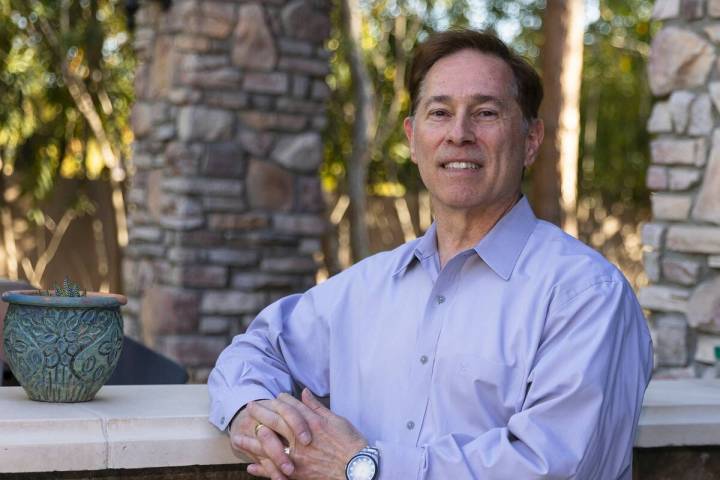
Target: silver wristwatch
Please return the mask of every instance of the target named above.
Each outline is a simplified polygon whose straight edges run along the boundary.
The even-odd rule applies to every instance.
[[[345,474],[347,480],[374,480],[379,477],[380,457],[379,450],[370,446],[366,446],[352,457],[347,464]]]

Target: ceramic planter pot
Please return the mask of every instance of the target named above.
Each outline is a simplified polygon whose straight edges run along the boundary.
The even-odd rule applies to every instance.
[[[4,346],[7,363],[18,381],[32,400],[51,402],[81,402],[91,400],[109,378],[118,362],[123,342],[123,322],[119,307],[128,301],[121,295],[88,292],[84,297],[62,297],[51,295],[43,295],[37,290],[7,291],[2,296],[2,300],[9,303],[4,325]]]

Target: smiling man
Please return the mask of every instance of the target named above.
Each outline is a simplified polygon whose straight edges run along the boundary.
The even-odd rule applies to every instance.
[[[573,478],[585,480],[630,479],[633,440],[643,396],[652,368],[652,348],[646,324],[633,292],[621,273],[600,255],[552,225],[537,219],[520,190],[523,171],[534,162],[543,137],[543,124],[537,117],[543,89],[532,67],[492,35],[464,30],[434,34],[417,49],[409,78],[412,112],[404,124],[413,159],[432,198],[435,222],[423,237],[365,260],[303,294],[288,297],[268,306],[242,334],[224,351],[210,377],[211,421],[220,429],[228,429],[233,448],[252,459],[248,472],[273,479],[426,480]],[[330,397],[330,410],[314,396]]]

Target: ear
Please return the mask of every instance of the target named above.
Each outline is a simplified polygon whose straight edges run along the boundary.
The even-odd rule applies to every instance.
[[[413,121],[413,117],[409,116],[404,119],[403,126],[410,150],[411,160],[413,163],[417,163],[415,159],[414,150],[413,137],[414,133],[413,128],[414,128]]]
[[[544,137],[544,122],[540,119],[536,119],[531,121],[530,125],[528,127],[528,133],[525,141],[526,149],[524,164],[525,168],[530,166],[535,162]]]

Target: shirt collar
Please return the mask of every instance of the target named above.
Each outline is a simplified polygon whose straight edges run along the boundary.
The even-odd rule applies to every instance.
[[[509,279],[520,255],[536,225],[537,220],[525,196],[523,196],[508,213],[503,216],[496,224],[473,249],[497,275],[505,280]],[[434,222],[424,235],[417,240],[402,255],[393,276],[403,273],[411,264],[415,260],[421,261],[426,258],[437,254],[436,223]]]

